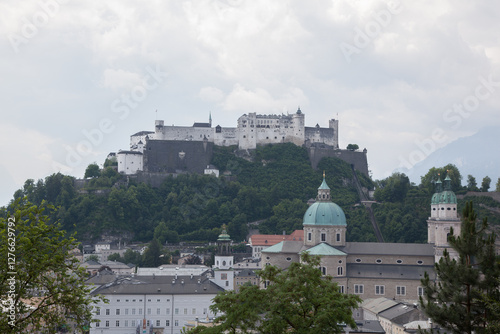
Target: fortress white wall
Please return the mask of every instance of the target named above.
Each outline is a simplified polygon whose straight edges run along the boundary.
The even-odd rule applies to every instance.
[[[227,128],[217,127],[215,128],[214,139],[214,144],[218,146],[225,146],[238,145],[239,141],[239,138],[237,128]]]
[[[170,140],[193,141],[203,141],[205,136],[209,142],[214,142],[214,128],[206,127],[194,127],[172,126],[167,126],[159,127],[157,126],[154,134],[149,139],[162,140]]]
[[[297,113],[292,115],[258,115],[254,113],[245,114],[238,119],[239,145],[239,149],[255,149],[257,145],[275,144],[280,143],[290,142],[300,146],[305,143],[305,135],[304,116],[299,109]]]
[[[139,152],[129,151],[121,151],[117,153],[118,172],[128,175],[136,174],[138,170],[139,171],[143,171],[143,154]]]
[[[328,128],[314,127],[305,127],[305,116],[299,108],[295,114],[267,115],[260,115],[256,113],[245,114],[238,118],[236,128],[219,126],[213,127],[208,125],[212,123],[196,123],[198,126],[165,126],[163,120],[155,120],[155,131],[142,131],[131,136],[130,143],[130,151],[144,152],[148,140],[191,141],[207,141],[219,146],[225,146],[238,145],[238,149],[254,149],[259,145],[286,143],[293,143],[298,146],[321,143],[338,149],[338,120],[330,119]],[[129,163],[127,168],[131,168]]]

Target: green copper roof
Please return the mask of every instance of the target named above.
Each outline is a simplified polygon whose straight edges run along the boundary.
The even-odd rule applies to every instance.
[[[266,248],[261,252],[270,253],[278,253],[282,252],[283,247],[284,243],[284,241],[281,241],[281,242],[272,246]]]
[[[309,249],[302,252],[300,253],[306,252],[312,255],[329,256],[327,255],[334,256],[343,256],[347,255],[347,254],[325,243],[321,243]]]
[[[451,190],[451,179],[448,174],[444,181],[444,189],[447,190]]]
[[[328,190],[330,189],[325,180],[325,178],[323,178],[323,181],[318,189],[328,189]]]
[[[445,190],[439,194],[439,204],[457,204],[457,200],[456,196],[454,192],[450,190]]]
[[[451,189],[451,179],[448,174],[444,181],[444,191],[442,185],[443,184],[439,178],[437,182],[436,183],[436,191],[432,197],[431,201],[431,205],[434,204],[457,204],[457,199],[455,194]]]
[[[344,213],[342,209],[336,204],[332,202],[316,202],[309,207],[306,212],[303,218],[303,225],[330,225],[328,226],[346,225],[346,218]]]
[[[439,204],[439,199],[440,193],[434,193],[431,200],[431,204]]]
[[[225,227],[224,225],[223,228],[222,232],[218,237],[217,241],[229,241],[231,240],[229,234],[227,234]]]

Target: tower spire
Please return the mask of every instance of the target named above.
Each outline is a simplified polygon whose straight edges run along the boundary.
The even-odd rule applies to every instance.
[[[326,182],[325,177],[325,172],[323,172],[323,180],[318,190],[317,200],[320,201],[330,201],[330,189]]]

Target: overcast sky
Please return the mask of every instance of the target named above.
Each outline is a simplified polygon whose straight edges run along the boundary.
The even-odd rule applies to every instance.
[[[337,1],[273,1],[263,0],[159,1],[112,0],[108,1],[47,0],[33,1],[1,0],[0,5],[0,92],[1,99],[0,144],[2,156],[0,163],[0,205],[5,205],[28,178],[38,180],[57,171],[83,178],[85,167],[94,161],[101,165],[109,152],[128,149],[130,135],[141,130],[153,130],[156,116],[169,124],[190,126],[194,121],[207,121],[210,111],[215,125],[235,127],[238,117],[245,113],[275,114],[296,112],[298,105],[305,114],[306,125],[327,127],[329,118],[338,118],[340,147],[355,143],[368,150],[369,167],[375,179],[387,177],[398,167],[410,167],[433,151],[460,137],[471,135],[488,125],[500,125],[500,2],[496,1]]]

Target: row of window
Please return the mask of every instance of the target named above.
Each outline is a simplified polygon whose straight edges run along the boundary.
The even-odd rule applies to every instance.
[[[136,308],[130,308],[132,309],[125,308],[123,314],[125,315],[129,315],[129,310],[131,311],[130,315],[136,315]],[[120,315],[121,313],[121,309],[117,308],[116,310],[115,308],[115,315]],[[174,314],[178,315],[180,311],[179,307],[174,309]],[[137,308],[138,315],[142,315],[143,309],[141,308]],[[101,315],[101,310],[100,308],[96,308],[96,315]],[[109,308],[107,308],[104,315],[110,315],[111,311]],[[151,308],[147,308],[147,315],[151,315],[152,314],[152,310]],[[157,308],[156,311],[156,315],[161,315],[161,308]],[[197,314],[196,309],[197,308],[192,308],[191,313],[192,315]],[[188,314],[188,308],[184,308],[183,310],[183,314],[186,315]],[[166,310],[165,314],[168,315],[170,314],[170,308],[166,308]],[[203,314],[207,314],[207,308],[203,308]]]
[[[320,238],[321,242],[326,242],[327,240],[327,234],[323,232],[320,234]],[[312,232],[308,232],[307,235],[307,239],[308,241],[312,241]],[[341,235],[340,233],[336,233],[336,241],[339,242],[341,241]]]
[[[385,295],[385,286],[383,285],[375,285],[375,295]],[[395,291],[397,296],[405,296],[406,294],[406,286],[396,286],[396,291]],[[354,287],[354,294],[364,294],[364,285],[362,284],[355,284]],[[417,289],[417,294],[418,296],[422,296],[424,291],[423,287],[419,286]],[[344,291],[344,286],[339,286],[340,291],[343,293]]]
[[[248,280],[244,282],[236,282],[236,285],[244,285],[248,282],[249,282],[254,285],[257,285],[256,281],[248,281]]]
[[[337,267],[337,276],[343,276],[343,268],[344,267],[341,266]],[[328,274],[327,271],[327,267],[320,267],[320,269],[322,273],[322,275],[326,275]],[[340,263],[342,263],[341,259],[339,262]]]
[[[375,263],[380,264],[384,261],[381,259],[377,259],[376,258]],[[423,261],[422,260],[418,260],[415,262],[419,265],[422,265],[423,263]],[[355,262],[360,263],[362,262],[362,260],[361,258],[357,258],[356,260],[355,258]],[[395,261],[398,264],[402,264],[403,262],[403,260],[399,259]]]
[[[125,302],[130,302],[130,299],[125,299]],[[147,302],[152,302],[152,299],[147,299]],[[161,299],[156,299],[156,302],[161,302]],[[121,299],[117,299],[116,302],[121,302]],[[136,302],[136,299],[132,299],[131,302]],[[138,302],[142,302],[143,301],[142,299],[138,299]],[[168,302],[171,300],[169,299],[165,300]]]
[[[377,259],[374,261],[378,264],[380,264],[384,261],[381,259]],[[423,261],[422,260],[418,260],[415,262],[419,265],[423,265]],[[403,262],[403,260],[399,259],[395,261],[398,264],[402,264]],[[354,260],[356,261],[354,262],[361,263],[362,261],[362,259],[358,258]],[[286,259],[289,263],[292,259],[291,257],[287,257]],[[266,260],[270,260],[270,257],[268,256],[267,255]],[[339,260],[339,264],[342,263],[342,260]],[[337,275],[343,275],[341,274],[337,273],[339,274]],[[325,273],[324,275],[326,275]]]
[[[136,322],[136,320],[125,320],[121,323],[120,324],[120,320],[116,320],[115,323],[115,327],[120,327],[122,323],[124,328],[125,327],[136,327],[136,325],[140,323],[140,321]],[[107,320],[103,322],[103,327],[110,327],[110,322],[111,321]],[[156,327],[160,327],[161,325],[161,321],[157,319],[154,323]],[[174,327],[178,327],[179,325],[179,320],[174,320],[174,324],[173,322]],[[165,327],[169,327],[170,325],[170,320],[165,320]],[[95,326],[96,328],[101,327],[101,323],[96,321]],[[150,320],[147,320],[147,327],[151,326],[150,325]]]

